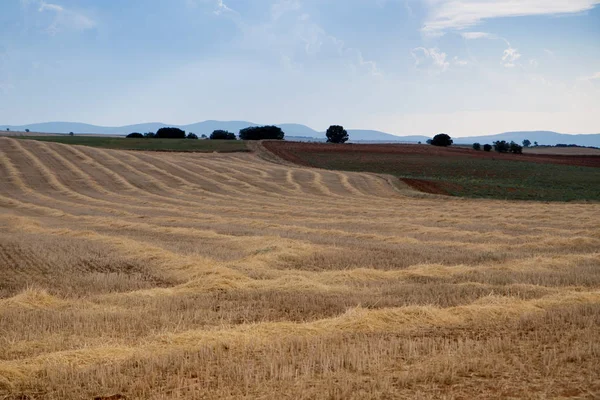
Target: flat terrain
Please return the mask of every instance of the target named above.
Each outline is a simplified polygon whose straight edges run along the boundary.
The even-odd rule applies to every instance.
[[[88,399],[119,394],[132,399],[413,399],[599,398],[600,385],[600,205],[596,203],[546,203],[468,199],[419,194],[400,182],[365,173],[331,171],[266,162],[252,153],[216,154],[124,151],[0,137],[0,399]]]
[[[75,145],[82,145],[94,147],[113,149],[132,150],[159,151],[190,152],[230,152],[247,151],[246,145],[243,141],[223,140],[200,140],[178,139],[133,139],[120,137],[102,136],[85,136],[53,135],[33,136],[29,135],[27,136],[19,136],[17,138]]]
[[[523,150],[525,154],[556,155],[591,155],[600,156],[600,149],[595,148],[579,147],[553,147],[539,146],[537,147],[524,148]]]
[[[489,198],[523,200],[563,201],[582,200],[600,200],[600,155],[538,155],[528,154],[518,155],[479,151],[461,147],[443,148],[425,145],[367,145],[347,144],[341,145],[314,143],[268,141],[264,143],[265,147],[282,158],[296,164],[333,170],[371,172],[389,174],[399,178],[417,189],[432,193],[478,198]]]

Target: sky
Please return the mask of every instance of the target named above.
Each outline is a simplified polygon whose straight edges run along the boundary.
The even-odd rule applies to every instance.
[[[566,133],[600,133],[600,0],[48,0],[0,0],[0,124],[15,125],[52,121],[70,121],[112,126],[149,122],[162,122],[181,125],[207,120],[246,120],[261,124],[302,123],[320,131],[335,123],[353,129],[374,129],[401,135],[447,133],[453,136],[471,136],[521,130],[550,130]]]

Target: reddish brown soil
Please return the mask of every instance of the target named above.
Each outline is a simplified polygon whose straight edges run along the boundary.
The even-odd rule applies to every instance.
[[[403,178],[401,180],[405,183],[412,187],[412,188],[422,192],[434,194],[445,195],[452,195],[443,188],[441,186],[438,182],[431,181],[419,179]]]
[[[405,154],[444,157],[468,157],[486,159],[500,159],[510,161],[520,161],[592,167],[600,168],[600,155],[564,155],[542,154],[504,154],[493,152],[476,151],[468,148],[460,147],[452,147],[446,148],[427,145],[405,144],[343,144],[309,143],[281,141],[266,141],[262,143],[265,148],[287,161],[302,165],[307,165],[296,153],[307,152],[330,153],[350,152],[359,153],[363,152],[368,153],[390,154],[399,155]]]

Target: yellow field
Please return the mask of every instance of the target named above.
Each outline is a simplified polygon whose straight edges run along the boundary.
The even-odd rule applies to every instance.
[[[388,179],[374,175],[315,170],[272,163],[252,154],[186,154],[129,152],[0,138],[0,399],[88,399],[119,394],[131,399],[383,399],[596,398],[600,393],[600,207],[599,203],[528,203],[446,198],[419,194]]]

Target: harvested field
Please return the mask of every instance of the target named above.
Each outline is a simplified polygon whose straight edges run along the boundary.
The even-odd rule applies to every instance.
[[[409,398],[413,399],[597,398],[600,391],[600,207],[597,203],[551,203],[464,199],[418,193],[400,182],[367,173],[330,171],[268,162],[251,153],[219,154],[131,152],[0,137],[0,399],[89,399],[98,398],[157,399],[376,399]]]
[[[129,138],[106,135],[77,135],[73,136],[65,135],[44,135],[40,136],[22,135],[16,136],[21,139],[42,141],[75,145],[81,145],[101,148],[127,150],[158,151],[183,152],[241,152],[248,151],[245,142],[237,140],[193,140],[187,139]]]
[[[447,194],[466,197],[548,201],[600,200],[600,155],[568,155],[502,154],[494,152],[477,151],[463,147],[453,147],[447,148],[424,145],[388,144],[384,145],[334,144],[267,141],[263,146],[281,158],[296,164],[333,170],[382,173],[395,176],[416,189],[436,194]]]

